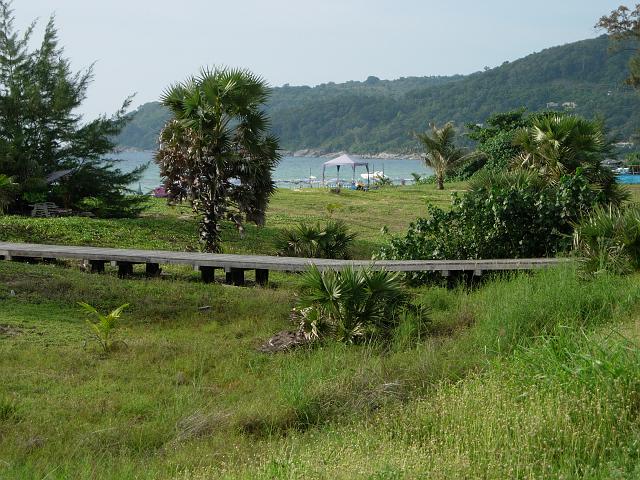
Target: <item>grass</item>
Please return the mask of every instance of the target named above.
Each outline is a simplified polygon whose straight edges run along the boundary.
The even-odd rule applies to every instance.
[[[431,185],[388,187],[368,192],[343,190],[340,194],[334,194],[324,189],[278,190],[270,204],[267,217],[267,225],[261,229],[249,224],[242,239],[231,224],[224,224],[223,236],[224,248],[227,253],[276,254],[276,237],[283,230],[304,221],[310,223],[327,219],[327,205],[337,205],[332,217],[346,221],[351,231],[358,234],[354,247],[355,257],[368,258],[384,241],[380,228],[386,225],[392,233],[402,233],[415,218],[426,213],[427,202],[442,206],[449,205],[451,190],[438,191]],[[107,220],[76,217],[41,219],[12,216],[0,216],[0,241],[26,241],[34,243],[46,243],[111,247],[197,251],[199,247],[197,236],[197,221],[188,206],[168,207],[162,199],[149,199],[150,208],[140,218]],[[464,184],[450,184],[451,189],[464,188]]]
[[[0,261],[0,479],[62,479],[355,478],[380,479],[417,478],[638,478],[640,431],[640,276],[619,277],[604,275],[581,281],[571,266],[532,273],[497,276],[475,289],[424,287],[412,291],[415,301],[429,310],[431,323],[418,339],[402,328],[390,346],[327,344],[277,355],[260,354],[255,348],[273,333],[290,328],[289,312],[294,300],[298,276],[275,276],[275,288],[243,288],[198,282],[194,273],[151,279],[117,280],[114,271],[92,276],[74,268]],[[446,206],[450,194],[422,186],[336,194],[318,191],[279,191],[271,204],[266,229],[251,229],[244,240],[226,228],[227,251],[271,253],[277,233],[294,222],[324,219],[328,203],[343,204],[333,217],[345,219],[359,235],[357,255],[367,256],[384,241],[380,225],[400,233],[416,215],[424,214],[427,199]],[[5,240],[185,250],[196,249],[196,221],[187,209],[168,207],[156,200],[142,219],[122,220],[0,218],[0,239]],[[115,337],[127,343],[106,354],[90,338],[78,301],[86,302],[105,312],[129,302]]]
[[[373,345],[350,347],[332,343],[280,355],[259,354],[254,348],[270,334],[289,327],[288,312],[294,300],[292,289],[247,289],[180,280],[119,280],[112,275],[90,275],[71,269],[0,262],[0,325],[12,325],[14,334],[0,336],[0,477],[5,478],[318,478],[542,478],[604,478],[632,476],[637,460],[637,350],[640,279],[603,276],[588,282],[580,281],[570,268],[498,278],[473,291],[427,287],[413,291],[417,301],[431,310],[432,325],[419,342],[398,343],[389,350]],[[104,356],[94,344],[84,344],[89,335],[76,301],[83,300],[106,312],[124,302],[132,303],[116,336],[129,345]],[[614,325],[631,340],[609,333]]]

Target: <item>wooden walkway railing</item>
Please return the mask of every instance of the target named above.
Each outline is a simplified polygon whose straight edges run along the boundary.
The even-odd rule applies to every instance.
[[[264,285],[268,282],[269,271],[297,272],[305,270],[311,265],[315,265],[322,270],[331,269],[338,270],[346,267],[384,269],[389,271],[412,272],[439,272],[444,276],[448,276],[453,272],[472,272],[475,276],[490,271],[533,270],[553,266],[567,261],[567,259],[545,258],[519,259],[459,260],[340,260],[252,255],[217,254],[150,250],[124,249],[78,246],[67,246],[0,242],[0,257],[6,260],[67,259],[80,259],[90,266],[92,272],[103,272],[105,264],[109,262],[118,267],[119,275],[123,277],[132,274],[134,264],[146,264],[146,274],[152,276],[160,274],[160,264],[190,265],[201,272],[203,281],[209,282],[213,281],[216,269],[223,269],[226,274],[226,281],[235,285],[243,285],[245,270],[255,270],[256,283]]]

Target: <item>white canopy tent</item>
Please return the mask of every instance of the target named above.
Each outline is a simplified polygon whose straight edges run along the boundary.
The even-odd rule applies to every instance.
[[[328,161],[323,164],[322,183],[325,184],[325,170],[327,166],[335,166],[337,169],[337,182],[339,185],[339,178],[340,168],[344,166],[348,167],[352,169],[352,180],[355,184],[355,168],[358,166],[365,166],[367,173],[367,186],[370,187],[369,170],[369,163],[360,160],[356,160],[346,154],[344,154],[336,158]]]

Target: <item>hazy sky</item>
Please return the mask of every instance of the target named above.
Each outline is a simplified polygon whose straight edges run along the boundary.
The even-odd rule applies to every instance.
[[[275,87],[286,83],[314,85],[331,81],[363,80],[371,74],[389,80],[403,76],[443,75],[473,72],[553,46],[600,35],[593,27],[599,17],[617,7],[623,0],[450,0],[268,0],[14,0],[17,25],[22,28],[37,17],[43,25],[54,12],[61,40],[75,69],[83,68],[95,62],[95,79],[82,112],[89,114],[111,113],[128,94],[138,92],[133,106],[156,99],[166,86],[197,72],[203,65],[225,65],[246,67],[263,76]]]

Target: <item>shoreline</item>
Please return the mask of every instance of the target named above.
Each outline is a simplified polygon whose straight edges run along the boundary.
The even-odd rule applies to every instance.
[[[377,152],[379,153],[349,154],[355,157],[364,159],[385,160],[422,160],[422,155],[418,153]],[[279,152],[283,157],[302,158],[334,158],[349,152],[344,151],[334,152],[324,152],[320,150],[312,149],[301,149],[296,151],[288,150],[280,150]],[[131,147],[117,148],[113,153],[153,153],[155,150],[142,149]]]

